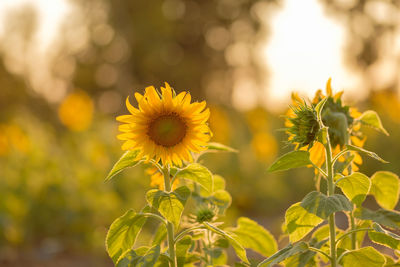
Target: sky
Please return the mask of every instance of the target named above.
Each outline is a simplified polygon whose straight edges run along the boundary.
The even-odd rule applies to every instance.
[[[276,12],[275,16],[272,20],[272,35],[263,47],[262,53],[271,75],[269,82],[266,86],[273,89],[266,91],[265,104],[278,106],[286,105],[291,92],[298,91],[305,97],[311,97],[317,88],[324,89],[327,79],[331,76],[333,88],[339,91],[345,89],[351,92],[360,85],[357,75],[349,71],[343,63],[342,49],[345,41],[344,28],[333,19],[326,16],[322,7],[317,0],[286,0],[281,11]],[[363,96],[363,92],[357,96]]]

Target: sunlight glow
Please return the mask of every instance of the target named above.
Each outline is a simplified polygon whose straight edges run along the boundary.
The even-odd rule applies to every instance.
[[[264,49],[263,54],[270,74],[270,78],[266,93],[265,101],[267,106],[275,109],[288,103],[291,90],[300,92],[305,96],[312,97],[312,93],[319,88],[323,89],[328,78],[332,76],[333,88],[337,90],[346,89],[351,96],[352,89],[357,88],[359,83],[355,74],[351,74],[345,67],[342,61],[342,47],[344,43],[344,29],[338,24],[326,17],[320,4],[315,0],[286,0],[283,9],[277,12],[276,17],[272,19],[272,34]],[[357,97],[362,96],[364,92],[357,92]]]

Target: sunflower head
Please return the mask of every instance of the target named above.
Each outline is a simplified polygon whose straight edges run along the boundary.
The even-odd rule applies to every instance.
[[[321,115],[323,124],[328,127],[329,136],[332,147],[340,146],[341,147],[348,143],[349,136],[348,134],[351,126],[352,126],[354,119],[351,115],[350,110],[350,106],[343,105],[341,98],[343,92],[340,92],[332,96],[331,79],[329,79],[326,86],[327,100],[323,108]],[[325,97],[320,89],[318,90],[315,96],[313,101],[313,105],[316,105]]]
[[[127,97],[126,104],[128,109],[131,114],[117,117],[117,120],[124,123],[118,129],[123,133],[117,136],[118,138],[125,141],[122,147],[125,150],[140,150],[138,157],[160,161],[165,165],[181,165],[183,161],[192,161],[191,152],[199,152],[205,149],[208,142],[212,134],[207,124],[210,113],[205,101],[191,103],[191,95],[187,92],[182,92],[177,95],[173,89],[165,82],[165,88],[161,86],[161,92],[157,91],[153,86],[147,87],[144,94],[135,93],[135,97],[138,103],[138,108],[133,107]]]
[[[291,107],[291,112],[292,116],[288,117],[288,121],[286,131],[289,135],[289,142],[295,144],[300,148],[309,145],[309,148],[311,148],[313,144],[317,139],[317,135],[319,131],[320,127],[317,118],[317,114],[313,106],[309,106],[304,102]]]

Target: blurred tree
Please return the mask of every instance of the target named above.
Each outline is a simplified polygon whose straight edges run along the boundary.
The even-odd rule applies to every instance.
[[[352,66],[357,72],[361,73],[364,80],[369,90],[374,89],[385,89],[389,88],[396,89],[400,88],[400,79],[398,74],[400,70],[400,55],[399,50],[394,48],[399,46],[398,36],[400,35],[400,1],[396,0],[385,1],[373,0],[324,0],[320,1],[326,6],[328,12],[334,16],[343,23],[347,31],[346,35],[347,43],[345,49],[345,59],[348,65]]]

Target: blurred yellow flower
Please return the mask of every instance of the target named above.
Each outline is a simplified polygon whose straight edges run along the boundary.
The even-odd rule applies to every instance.
[[[270,134],[267,132],[259,132],[255,133],[251,142],[251,145],[254,151],[256,156],[259,160],[266,161],[268,162],[274,158],[275,158],[278,148],[277,142],[275,138]]]
[[[2,124],[4,125],[0,125],[0,156],[8,154],[11,149],[14,149],[20,152],[25,153],[29,150],[30,144],[29,138],[28,137],[19,126],[11,124]]]
[[[199,152],[206,149],[207,144],[212,134],[207,122],[211,113],[206,106],[206,101],[190,103],[192,98],[188,92],[182,92],[176,95],[174,90],[165,82],[165,88],[161,87],[161,94],[152,86],[146,88],[144,96],[138,93],[134,93],[138,104],[138,108],[133,107],[127,97],[126,104],[131,115],[124,115],[117,117],[117,120],[126,124],[119,125],[119,130],[124,133],[118,135],[118,138],[125,141],[122,147],[123,150],[131,150],[140,149],[139,158],[155,159],[157,162],[161,160],[163,164],[176,165],[181,165],[183,161],[192,161],[192,157],[190,152]]]
[[[164,178],[162,173],[155,167],[151,167],[151,168],[146,169],[146,173],[151,176],[150,177],[151,181],[150,182],[150,186],[153,187],[157,188],[161,190],[164,190]],[[172,190],[176,189],[179,184],[179,180],[180,179],[176,178],[173,183],[172,186]]]
[[[374,92],[371,97],[373,103],[378,107],[379,111],[385,113],[389,116],[391,120],[395,122],[400,123],[400,101],[399,96],[395,93],[397,92],[389,91],[381,91],[377,92]]]
[[[252,132],[256,132],[265,131],[269,129],[268,115],[265,109],[261,107],[257,107],[247,112],[246,113],[246,119]]]
[[[72,93],[65,98],[59,107],[58,112],[59,118],[63,125],[64,125],[71,130],[76,131],[83,131],[87,129],[90,125],[92,121],[94,106],[93,102],[89,95],[82,91],[79,91]]]
[[[228,115],[226,113],[223,109],[217,106],[211,106],[210,109],[211,112],[209,120],[210,129],[212,130],[213,134],[213,140],[217,142],[224,143],[224,144],[229,143],[230,139],[230,128]]]

